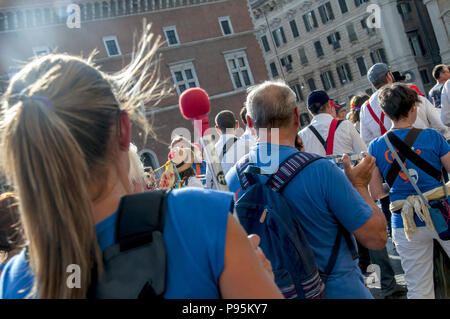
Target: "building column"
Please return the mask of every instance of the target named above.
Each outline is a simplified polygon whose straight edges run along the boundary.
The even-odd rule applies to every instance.
[[[383,40],[385,49],[388,56],[389,64],[393,72],[394,71],[398,71],[402,73],[408,72],[413,74],[413,81],[421,90],[425,90],[418,70],[418,65],[414,56],[407,36],[404,27],[402,19],[397,8],[397,0],[380,0],[376,3],[380,6],[381,12],[381,27],[379,31]]]
[[[405,71],[414,66],[417,67],[414,56],[411,49],[408,38],[405,31],[402,19],[397,9],[397,0],[379,0],[378,4],[381,10],[381,27],[379,30],[381,34],[389,60],[389,64],[394,68],[400,68],[400,71]]]
[[[438,5],[437,0],[425,0],[424,3],[426,5],[434,31],[438,44],[439,44],[440,54],[443,63],[448,64],[450,63],[450,40],[447,34],[448,29],[446,31],[446,26],[443,20],[446,17],[441,17],[441,13]]]

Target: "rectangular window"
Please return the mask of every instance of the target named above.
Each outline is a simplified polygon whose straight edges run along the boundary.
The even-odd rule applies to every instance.
[[[412,19],[411,12],[412,12],[410,4],[406,2],[398,4],[397,3],[397,7],[398,11],[402,17],[402,18],[404,21],[408,21]]]
[[[428,84],[430,83],[430,79],[428,75],[428,70],[424,69],[425,70],[420,70],[420,74],[423,84]]]
[[[272,77],[273,78],[277,77],[279,74],[275,63],[273,62],[269,64],[271,65],[270,66]]]
[[[294,38],[298,37],[299,35],[299,33],[297,25],[295,20],[291,20],[290,23],[291,30]]]
[[[317,57],[322,57],[324,54],[323,48],[322,47],[320,41],[316,41],[314,44],[314,45],[316,52]]]
[[[119,45],[116,36],[109,36],[107,37],[103,37],[103,40],[108,56],[116,56],[121,55],[121,53]]]
[[[164,27],[163,30],[167,40],[168,46],[176,45],[180,43],[179,40],[175,26],[170,26],[168,27]]]
[[[270,51],[270,47],[266,36],[265,35],[261,37],[261,41],[265,51],[266,52]]]
[[[356,41],[358,40],[357,35],[355,31],[354,25],[352,24],[348,24],[346,27],[350,42]]]
[[[222,34],[224,35],[228,35],[233,33],[233,31],[230,18],[229,16],[225,17],[220,17],[218,18],[220,26],[221,26]]]
[[[412,49],[415,56],[424,56],[426,53],[425,48],[421,39],[420,35],[416,34],[409,37],[409,41]]]
[[[364,3],[371,1],[369,0],[354,0],[355,6],[358,7]]]
[[[365,18],[361,20],[361,25],[363,29],[365,29],[367,34],[370,35],[376,32],[375,28],[369,28],[367,25],[367,18],[369,17],[365,17]]]
[[[288,55],[280,59],[282,67],[285,67],[286,71],[291,71],[292,69],[292,56],[290,55]]]
[[[301,86],[297,83],[293,84],[290,84],[290,88],[293,90],[296,95],[296,100],[297,102],[302,101],[304,101],[304,98],[302,93]]]
[[[325,24],[329,21],[333,20],[334,18],[334,16],[330,2],[328,2],[323,5],[319,6],[318,10],[323,24]]]
[[[338,1],[342,15],[343,14],[345,13],[348,12],[348,8],[346,2],[346,0],[338,0]]]
[[[340,33],[338,32],[336,32],[327,37],[328,42],[333,48],[335,50],[340,48],[340,38],[341,40]]]
[[[224,54],[225,58],[232,81],[235,89],[239,89],[245,87],[251,86],[254,83],[251,71],[248,62],[246,54],[244,50],[239,50]]]
[[[371,59],[373,64],[379,63],[383,63],[388,64],[387,58],[386,57],[385,50],[382,48],[378,49],[377,49],[370,52]]]
[[[305,48],[301,47],[300,49],[299,47],[299,51],[298,49],[301,64],[303,65],[308,63],[308,59],[305,51]]]
[[[313,91],[317,89],[315,83],[314,78],[309,78],[307,81],[310,91]]]
[[[192,62],[184,62],[186,63],[173,64],[170,67],[170,69],[172,76],[178,95],[181,95],[186,89],[194,87],[199,87],[198,79]]]
[[[348,63],[344,63],[346,64],[339,65],[336,69],[341,84],[344,85],[353,80],[349,64]]]
[[[305,27],[308,32],[314,29],[314,28],[318,28],[318,24],[314,11],[311,11],[304,15],[303,14],[303,18],[305,26]]]
[[[327,91],[332,88],[334,88],[336,87],[334,79],[331,71],[328,71],[321,73],[320,77],[325,91]]]
[[[365,76],[367,73],[367,68],[364,57],[363,56],[359,56],[361,57],[356,58],[356,62],[358,66],[359,71],[361,76]]]
[[[281,27],[273,31],[272,30],[272,34],[276,45],[278,47],[286,43],[287,42],[286,39],[284,32],[283,27]]]

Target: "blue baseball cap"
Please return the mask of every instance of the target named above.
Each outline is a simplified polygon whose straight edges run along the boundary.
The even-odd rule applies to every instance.
[[[377,81],[386,76],[387,73],[391,71],[389,66],[384,63],[375,63],[368,71],[368,75],[367,73],[368,80],[372,83],[376,82]]]
[[[321,106],[328,102],[330,99],[328,95],[325,91],[317,90],[315,90],[310,93],[307,98],[307,106],[310,111],[315,112],[319,110]]]

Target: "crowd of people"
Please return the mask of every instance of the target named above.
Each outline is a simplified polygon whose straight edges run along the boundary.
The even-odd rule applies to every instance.
[[[376,91],[373,95],[354,93],[348,113],[345,104],[339,104],[324,91],[314,90],[307,96],[307,107],[312,116],[311,124],[299,131],[300,115],[295,94],[284,81],[267,81],[249,88],[239,116],[225,109],[215,115],[214,124],[218,136],[214,148],[225,178],[228,192],[215,191],[217,172],[202,154],[202,146],[181,136],[174,136],[169,147],[167,163],[161,168],[145,169],[131,140],[131,125],[148,125],[139,110],[142,102],[150,103],[167,93],[151,72],[158,42],[150,42],[151,34],[146,31],[129,67],[114,75],[105,74],[89,61],[73,56],[52,54],[35,59],[14,76],[3,98],[1,123],[2,169],[14,187],[14,192],[0,196],[0,246],[1,256],[0,298],[83,298],[98,295],[105,280],[115,280],[113,267],[126,267],[107,258],[118,245],[114,256],[121,257],[119,251],[136,251],[145,241],[141,230],[139,240],[122,239],[122,227],[138,227],[127,212],[132,203],[144,203],[141,195],[150,191],[161,203],[149,202],[148,208],[164,221],[150,230],[162,235],[163,253],[153,252],[164,270],[153,274],[164,287],[151,286],[153,293],[168,298],[287,298],[298,295],[298,287],[286,289],[280,285],[280,266],[260,246],[265,240],[243,228],[236,216],[234,206],[247,192],[247,165],[264,173],[257,176],[262,184],[272,183],[276,169],[297,158],[314,158],[307,166],[287,168],[288,179],[280,192],[292,211],[312,251],[320,274],[328,272],[322,297],[336,299],[373,299],[365,282],[368,264],[379,264],[381,271],[381,290],[385,298],[434,298],[432,245],[436,240],[450,256],[450,245],[433,218],[436,209],[448,218],[447,173],[450,169],[450,130],[450,73],[447,65],[438,65],[432,73],[438,84],[430,91],[428,100],[419,90],[383,63],[372,65],[367,76]],[[398,164],[388,140],[398,138],[440,173],[440,181],[404,153]],[[393,242],[405,274],[406,287],[397,283],[386,247],[388,239]],[[67,265],[80,266],[80,285],[75,288],[67,286]],[[271,212],[265,208],[260,223]],[[148,291],[145,286],[137,291],[139,296]],[[139,271],[129,271],[129,276],[139,276]],[[158,181],[155,173],[162,170]]]

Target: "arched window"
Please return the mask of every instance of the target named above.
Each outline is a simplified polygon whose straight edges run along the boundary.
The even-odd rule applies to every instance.
[[[109,6],[107,2],[105,1],[103,1],[102,6],[102,16],[103,18],[107,18],[109,15]]]
[[[16,14],[17,18],[17,22],[18,28],[24,28],[25,26],[25,20],[24,15],[22,11],[17,11]]]
[[[94,5],[94,17],[95,19],[99,19],[101,16],[100,4],[97,1]]]
[[[79,4],[80,12],[80,17],[81,21],[85,21],[86,20],[85,9],[83,4]]]
[[[86,20],[92,20],[93,16],[93,10],[92,5],[91,3],[87,3],[86,6]]]
[[[34,25],[34,19],[33,14],[31,10],[27,10],[26,13],[27,28],[28,27],[33,27]]]
[[[8,28],[10,30],[12,30],[16,28],[14,17],[14,14],[12,12],[8,12],[6,13]]]
[[[35,20],[36,26],[38,26],[43,25],[42,13],[41,9],[36,9],[35,12]]]
[[[118,0],[118,14],[119,16],[124,14],[124,5],[123,0]]]
[[[0,31],[4,31],[5,29],[5,17],[3,13],[0,13]]]
[[[110,3],[110,13],[111,11],[110,15],[113,16],[111,17],[116,16],[116,2],[113,0],[111,0]]]
[[[43,24],[50,24],[52,23],[51,14],[50,8],[44,8],[44,15]]]
[[[130,14],[131,12],[131,0],[125,0],[125,14]]]

